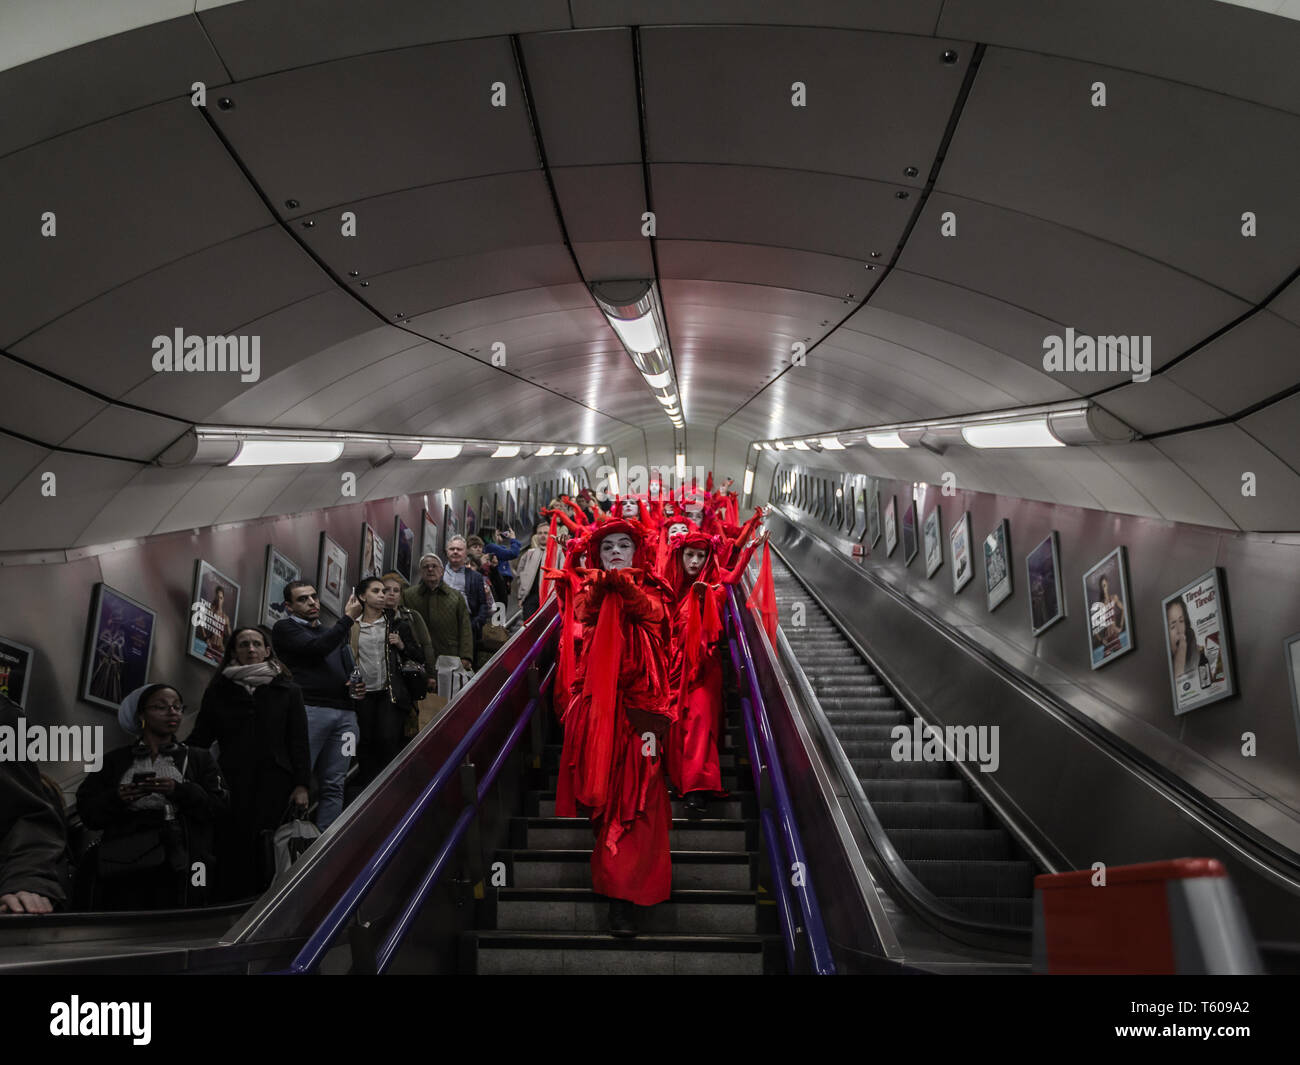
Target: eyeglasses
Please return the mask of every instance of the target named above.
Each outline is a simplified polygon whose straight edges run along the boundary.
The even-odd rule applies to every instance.
[[[145,710],[161,711],[168,711],[175,710],[183,713],[185,708],[183,703],[178,703],[174,704],[150,704],[144,707]]]

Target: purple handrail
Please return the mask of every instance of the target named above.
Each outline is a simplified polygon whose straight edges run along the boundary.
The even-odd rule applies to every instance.
[[[777,817],[790,867],[800,869],[801,875],[793,885],[807,932],[813,970],[817,975],[834,975],[836,970],[813,885],[811,871],[794,816],[792,805],[757,679],[756,671],[741,617],[736,588],[729,589],[729,615],[733,625],[748,684],[760,749],[765,757]],[[784,878],[785,870],[773,869],[774,876]]]
[[[553,630],[562,623],[558,613],[547,625],[456,747],[335,904],[292,961],[287,972],[294,974],[308,973],[318,965],[336,937],[350,919],[390,862],[415,825],[462,763],[471,748],[487,728],[492,718],[544,648]]]

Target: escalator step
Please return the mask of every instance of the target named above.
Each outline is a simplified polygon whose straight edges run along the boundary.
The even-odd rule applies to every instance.
[[[1009,834],[1004,829],[891,828],[888,833],[890,839],[904,860],[925,859],[938,859],[958,861],[1005,861],[1013,859],[1014,851]]]
[[[971,798],[968,786],[964,780],[958,778],[937,780],[869,779],[860,781],[866,796],[874,804],[878,802],[907,803],[966,803]]]
[[[895,779],[924,780],[941,780],[955,776],[956,770],[947,762],[911,762],[897,761],[887,758],[858,758],[850,757],[850,763],[861,781],[865,784],[866,780]]]
[[[926,887],[941,897],[962,896],[1031,898],[1033,893],[1031,864],[1024,861],[989,861],[926,859],[915,859],[906,861],[907,866]]]
[[[901,829],[982,829],[988,824],[983,805],[977,802],[875,802],[872,807],[882,825],[888,830]]]
[[[1024,927],[1033,927],[1033,898],[988,897],[949,897],[944,901],[974,918],[992,923]]]
[[[892,725],[905,722],[906,718],[902,710],[857,708],[849,710],[838,710],[826,712],[826,717],[833,727],[837,727],[842,724],[888,724]]]
[[[842,744],[846,741],[869,740],[880,742],[892,742],[892,734],[898,726],[894,724],[883,723],[879,724],[861,723],[856,722],[848,723],[841,722],[833,725],[833,731]]]

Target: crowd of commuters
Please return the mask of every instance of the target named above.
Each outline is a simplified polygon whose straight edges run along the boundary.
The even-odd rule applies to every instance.
[[[284,616],[273,628],[232,626],[188,737],[177,738],[186,709],[180,686],[155,682],[128,694],[117,717],[135,741],[107,753],[101,770],[87,774],[75,797],[81,823],[101,836],[79,864],[71,858],[60,791],[28,765],[8,762],[0,770],[0,911],[39,913],[72,906],[104,910],[173,908],[249,899],[266,889],[276,869],[272,839],[284,823],[306,817],[315,785],[315,824],[323,833],[342,813],[348,788],[362,790],[390,763],[417,730],[419,705],[436,687],[436,665],[448,655],[467,671],[483,664],[503,635],[502,622],[517,611],[530,618],[554,589],[559,592],[568,639],[561,640],[555,709],[566,730],[557,813],[590,816],[597,835],[592,881],[612,899],[611,928],[625,934],[635,931],[633,904],[650,905],[667,896],[667,786],[698,816],[721,787],[717,756],[721,717],[720,597],[749,559],[757,518],[738,527],[734,495],[719,493],[688,502],[601,498],[585,493],[552,500],[523,546],[509,527],[446,541],[446,562],[432,553],[420,558],[414,586],[395,571],[359,582],[336,621],[324,624],[316,587],[299,579],[285,585]],[[584,738],[611,722],[617,716],[613,760],[602,763]],[[663,758],[631,757],[647,729],[663,741]],[[0,725],[17,720],[18,709],[0,695]]]

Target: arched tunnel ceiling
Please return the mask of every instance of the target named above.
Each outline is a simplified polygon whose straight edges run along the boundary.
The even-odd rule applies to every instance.
[[[1284,1],[1271,14],[1207,0],[1040,4],[1025,0],[763,3],[564,0],[524,3],[317,2],[175,3],[158,0],[101,11],[84,26],[60,3],[12,5],[9,27],[0,95],[32,102],[0,115],[0,193],[4,194],[0,382],[11,400],[0,419],[0,549],[62,548],[339,502],[337,470],[161,468],[148,463],[193,423],[606,443],[631,462],[670,460],[671,428],[588,293],[593,280],[657,277],[685,409],[688,463],[740,467],[751,441],[1091,396],[1148,438],[1131,444],[1040,453],[842,454],[840,463],[926,480],[956,470],[965,487],[1252,530],[1300,528],[1300,447],[1293,430],[1300,386],[1300,201],[1300,25]],[[1042,339],[1069,326],[1084,334],[1151,335],[1155,372],[1145,384],[1116,373],[1045,374]],[[151,339],[181,327],[189,334],[258,334],[262,378],[153,372]],[[421,488],[441,473],[399,462],[364,478],[370,497]],[[60,494],[34,510],[42,472],[59,471]],[[190,106],[192,82],[208,85],[208,110]],[[1242,471],[1259,475],[1259,496],[1241,496]],[[41,212],[57,213],[57,238],[41,236]],[[341,212],[356,213],[356,237],[341,235]],[[492,473],[524,473],[546,463],[535,458]],[[807,366],[790,366],[794,342],[808,346]],[[791,106],[792,83],[805,83],[807,107]],[[1257,236],[1241,235],[1244,211],[1258,218]],[[1091,105],[1095,81],[1106,83],[1106,107]],[[654,240],[641,234],[644,211],[655,213]],[[939,233],[945,211],[956,218],[956,237]],[[506,367],[491,364],[493,343],[506,345]]]

